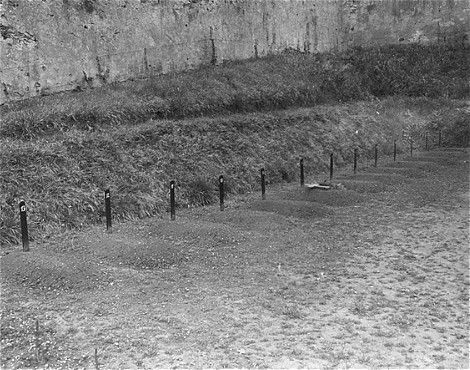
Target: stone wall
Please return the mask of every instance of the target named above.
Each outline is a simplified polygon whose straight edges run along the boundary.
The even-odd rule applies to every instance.
[[[358,45],[416,42],[451,42],[462,44],[468,41],[470,18],[469,0],[0,0],[0,103],[58,91],[97,86],[107,83],[191,68],[204,64],[261,56],[291,48],[309,52],[318,52]]]

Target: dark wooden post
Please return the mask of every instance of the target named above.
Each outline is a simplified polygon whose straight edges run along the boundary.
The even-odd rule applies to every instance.
[[[394,143],[394,150],[393,154],[394,152],[393,156],[395,162],[396,160],[397,152],[397,148],[396,141],[397,141],[395,138]]]
[[[106,222],[107,230],[110,231],[112,227],[112,221],[111,206],[110,189],[106,189],[105,192],[105,208]]]
[[[378,161],[378,144],[375,144],[374,153],[374,166],[377,167]]]
[[[170,218],[172,221],[175,220],[175,182],[173,179],[170,183]]]
[[[210,30],[210,37],[212,54],[211,57],[211,63],[212,65],[216,65],[217,61],[216,50],[215,45],[215,41],[213,33],[213,28],[211,25]]]
[[[94,353],[95,369],[98,370],[99,370],[99,364],[98,353],[98,349],[96,348],[94,349]]]
[[[333,168],[334,164],[334,160],[333,153],[331,153],[330,156],[330,182],[333,178],[333,173],[334,169]]]
[[[354,164],[353,169],[355,175],[357,171],[357,164],[358,150],[356,147],[354,150]]]
[[[36,319],[35,324],[35,344],[36,356],[36,360],[39,364],[40,356],[40,350],[39,331],[39,321],[40,320]]]
[[[223,175],[220,175],[219,178],[219,190],[220,206],[220,210],[223,211],[224,209],[224,179]]]
[[[260,171],[261,181],[261,185],[262,199],[264,200],[266,199],[265,192],[265,171],[263,167]]]
[[[24,253],[29,251],[29,238],[27,222],[27,212],[26,208],[25,201],[21,200],[19,204],[20,214],[21,234],[23,249]]]

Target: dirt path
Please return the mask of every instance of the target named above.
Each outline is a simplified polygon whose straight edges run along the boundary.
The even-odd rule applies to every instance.
[[[62,236],[47,244],[38,246],[28,255],[14,251],[2,256],[2,294],[1,359],[4,367],[46,366],[95,368],[94,348],[98,350],[99,368],[254,368],[408,367],[431,368],[469,368],[469,153],[458,149],[429,152],[363,169],[356,175],[341,174],[335,179],[348,190],[317,192],[288,185],[268,189],[268,199],[262,203],[255,194],[229,201],[227,210],[221,213],[216,206],[179,212],[176,222],[154,219],[118,225],[112,234],[105,234],[99,227],[79,234]],[[36,340],[34,330],[36,318],[41,325]]]

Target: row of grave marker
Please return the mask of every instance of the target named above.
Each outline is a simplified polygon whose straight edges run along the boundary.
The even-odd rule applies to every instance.
[[[23,200],[19,202],[20,214],[21,238],[22,239],[23,251],[29,251],[29,238],[27,222],[27,213],[25,201]],[[112,228],[111,194],[110,189],[105,189],[105,207],[106,227],[109,232]],[[176,219],[176,215],[175,210],[176,206],[175,197],[175,187],[176,183],[173,179],[170,183],[170,218],[172,221]],[[220,210],[223,211],[225,207],[224,204],[225,193],[224,178],[221,174],[218,181],[219,187],[219,194]],[[261,194],[262,200],[266,200],[266,191],[265,168],[260,169]],[[303,188],[305,184],[304,159],[300,158],[300,184]],[[334,166],[334,154],[330,153],[330,161],[329,172],[330,182],[333,178]],[[355,175],[357,171],[358,151],[356,147],[354,150],[353,171]],[[374,166],[377,167],[378,161],[378,147],[377,143],[374,147]],[[397,141],[395,138],[393,146],[393,160],[396,161],[397,153]],[[410,140],[410,156],[413,156],[413,140]],[[425,149],[428,150],[428,136],[426,132],[425,139]],[[441,131],[439,131],[439,137],[438,146],[441,147]]]

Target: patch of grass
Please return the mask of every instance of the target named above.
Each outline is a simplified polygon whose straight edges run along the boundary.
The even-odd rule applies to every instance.
[[[418,97],[423,96],[435,98],[444,97],[461,98],[469,94],[469,85],[463,76],[468,75],[470,65],[467,51],[463,48],[445,47],[437,45],[430,46],[410,45],[393,45],[368,49],[357,48],[346,52],[343,60],[347,61],[356,68],[355,72],[361,76],[361,85],[373,95],[378,97],[399,94]]]

